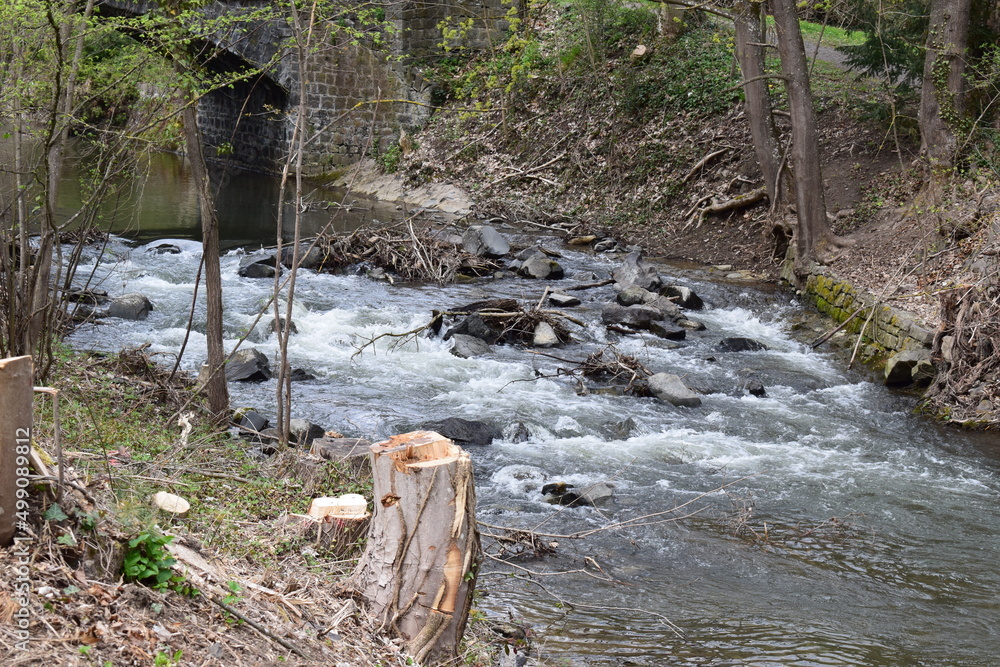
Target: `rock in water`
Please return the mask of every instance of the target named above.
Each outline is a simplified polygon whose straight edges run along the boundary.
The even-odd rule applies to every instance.
[[[483,422],[450,417],[441,420],[425,423],[420,427],[424,430],[433,431],[452,440],[460,446],[472,445],[483,446],[491,444],[493,440],[501,435],[497,428]]]
[[[492,347],[480,338],[469,335],[456,333],[450,336],[454,343],[450,353],[461,358],[469,358],[481,356],[492,353]]]
[[[261,252],[249,255],[243,258],[240,263],[238,271],[238,275],[242,277],[253,278],[273,278],[277,271],[277,260],[275,252]]]
[[[118,297],[112,298],[106,314],[109,317],[115,317],[127,320],[143,320],[147,319],[149,312],[153,310],[153,306],[147,297],[141,294],[135,293],[125,295]]]
[[[303,419],[291,419],[289,423],[290,444],[305,448],[310,447],[315,440],[324,437],[325,431],[323,427]]]
[[[228,381],[261,382],[268,380],[272,377],[268,359],[265,355],[255,348],[238,350],[225,366],[226,377]]]
[[[581,301],[578,297],[559,292],[551,292],[548,297],[549,304],[556,307],[572,307],[581,305]]]
[[[893,355],[887,360],[885,368],[885,384],[891,386],[904,386],[916,382],[925,383],[932,379],[935,371],[934,367],[930,360],[930,353],[926,350],[904,350]]]
[[[664,373],[656,373],[647,380],[649,390],[659,399],[679,407],[697,407],[701,405],[701,398],[686,386],[680,378],[676,375]]]
[[[505,256],[510,250],[510,244],[494,227],[486,225],[476,225],[469,228],[463,236],[462,241],[465,251],[474,255],[495,258]]]
[[[704,302],[694,291],[689,288],[684,286],[669,285],[664,287],[660,290],[660,294],[669,298],[682,308],[693,310],[701,310],[704,306]]]
[[[548,322],[540,321],[535,328],[533,336],[533,345],[536,347],[551,347],[559,344],[559,339],[553,327]]]
[[[657,289],[661,283],[661,279],[655,268],[644,260],[642,251],[637,250],[628,254],[621,265],[613,273],[613,278],[621,289],[634,285],[649,290]]]
[[[743,337],[732,337],[722,339],[717,346],[716,349],[723,352],[737,352],[760,351],[770,349],[767,345],[757,340]]]
[[[538,279],[561,279],[564,275],[564,271],[560,265],[543,254],[539,252],[526,259],[517,269],[517,274],[523,277]]]

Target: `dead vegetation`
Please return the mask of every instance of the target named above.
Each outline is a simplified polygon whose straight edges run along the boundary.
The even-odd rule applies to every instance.
[[[426,281],[440,284],[453,282],[459,275],[480,276],[502,269],[501,263],[465,252],[461,243],[461,238],[446,230],[435,230],[423,224],[414,226],[412,218],[392,225],[362,227],[347,235],[325,234],[318,239],[317,246],[324,256],[323,268],[334,271],[365,263],[385,271],[390,282],[392,273],[407,282]]]

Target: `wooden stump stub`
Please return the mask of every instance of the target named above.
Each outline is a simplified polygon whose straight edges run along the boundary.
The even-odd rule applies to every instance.
[[[0,548],[10,544],[15,536],[18,480],[26,477],[29,465],[29,455],[31,451],[32,406],[33,392],[33,365],[31,356],[0,359]]]
[[[436,432],[418,431],[397,436],[371,446],[374,492],[374,511],[366,548],[349,584],[369,601],[373,614],[407,642],[407,650],[420,664],[435,664],[455,658],[463,634],[482,556],[475,519],[475,492],[470,454]]]

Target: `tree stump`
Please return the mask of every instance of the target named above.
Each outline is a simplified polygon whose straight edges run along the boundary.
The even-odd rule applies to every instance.
[[[420,664],[437,664],[455,657],[464,630],[482,556],[475,519],[475,493],[470,455],[441,434],[417,430],[371,446],[375,501],[367,546],[348,584],[370,601],[370,608],[385,628],[390,628],[407,642],[407,650]]]
[[[17,504],[17,490],[24,487],[19,485],[19,479],[27,478],[32,422],[33,368],[31,355],[0,360],[0,448],[0,548],[9,545],[15,535]]]

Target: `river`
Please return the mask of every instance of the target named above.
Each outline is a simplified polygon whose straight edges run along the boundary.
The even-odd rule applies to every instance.
[[[523,568],[546,572],[586,569],[583,573],[538,578],[562,603],[522,577],[526,572],[490,566],[480,581],[480,610],[528,622],[541,653],[575,665],[995,665],[1000,636],[1000,467],[991,441],[943,428],[911,415],[915,399],[890,391],[866,372],[849,371],[833,353],[813,352],[793,331],[801,308],[786,292],[759,285],[718,280],[704,270],[662,265],[665,278],[692,287],[708,305],[691,316],[707,324],[678,347],[644,336],[618,338],[599,325],[600,306],[614,297],[610,287],[580,291],[584,302],[573,314],[589,323],[573,331],[579,341],[553,352],[578,361],[610,342],[654,370],[680,374],[705,393],[701,408],[676,408],[653,399],[577,392],[574,380],[550,376],[564,363],[505,345],[483,358],[459,359],[441,339],[422,337],[390,351],[388,340],[355,357],[359,343],[385,331],[403,332],[428,322],[430,311],[499,295],[537,301],[545,285],[518,277],[445,286],[377,283],[363,276],[300,273],[293,316],[299,333],[292,336],[291,363],[315,374],[317,379],[294,385],[293,414],[348,435],[378,439],[428,420],[452,416],[489,421],[505,429],[505,438],[473,451],[481,521],[561,535],[687,505],[693,517],[595,533],[584,540],[559,539],[555,554],[516,561]],[[159,237],[196,238],[193,202],[182,167],[166,159],[164,175],[147,183],[137,204],[139,224],[112,242],[106,258],[89,260],[103,290],[145,293],[156,306],[147,321],[84,326],[71,337],[77,347],[113,350],[149,342],[149,353],[175,354],[183,339],[201,244],[183,242],[181,255],[148,253],[142,244]],[[238,277],[239,247],[273,242],[273,180],[252,175],[223,191],[225,326],[228,347],[244,334],[272,289],[271,282]],[[607,480],[615,486],[615,501],[601,508],[558,508],[543,501],[539,488],[550,480],[582,485]],[[556,238],[524,237],[510,230],[516,241],[541,243],[560,252],[567,275],[610,272],[622,258],[565,248]],[[232,387],[234,405],[273,406],[274,381]],[[737,335],[767,343],[767,351],[732,353],[715,350],[720,338]],[[193,371],[205,357],[204,336],[194,334],[182,365]],[[740,390],[751,373],[762,380],[768,395],[759,399]],[[274,336],[253,332],[249,343],[274,358]],[[517,423],[525,424],[531,436],[519,443],[513,436]],[[317,205],[313,225],[330,217]]]

